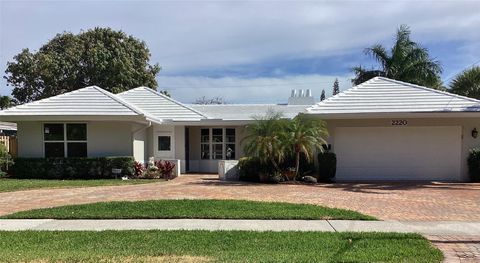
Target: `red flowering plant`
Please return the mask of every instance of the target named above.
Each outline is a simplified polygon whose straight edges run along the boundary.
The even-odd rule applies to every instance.
[[[167,180],[174,179],[175,177],[173,171],[175,167],[175,164],[172,162],[160,160],[160,161],[155,162],[155,165],[158,169],[162,177]]]
[[[135,178],[139,178],[143,177],[145,171],[145,167],[144,164],[137,161],[135,161],[134,164],[134,176]]]

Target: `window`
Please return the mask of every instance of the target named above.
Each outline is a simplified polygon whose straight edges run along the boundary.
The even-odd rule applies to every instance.
[[[44,149],[45,157],[87,157],[87,131],[86,124],[76,123],[46,123],[44,126]]]
[[[222,159],[223,157],[223,129],[221,128],[213,128],[212,131],[212,159]]]
[[[235,159],[235,128],[205,128],[201,130],[201,137],[200,141],[201,145],[201,159],[211,159],[215,160],[222,159]]]
[[[201,159],[210,159],[210,129],[201,129]]]
[[[158,136],[158,151],[170,151],[171,149],[171,137],[169,136]]]

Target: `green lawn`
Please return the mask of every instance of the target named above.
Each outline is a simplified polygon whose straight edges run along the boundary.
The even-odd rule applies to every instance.
[[[87,180],[57,180],[35,179],[22,179],[4,178],[0,178],[0,192],[7,192],[23,190],[43,188],[65,188],[82,187],[103,186],[122,185],[151,183],[155,182],[159,182],[162,180],[129,180],[123,181],[119,179],[109,179]]]
[[[0,232],[0,257],[3,262],[156,262],[204,262],[208,261],[221,262],[440,262],[443,256],[439,250],[431,246],[427,240],[416,234],[371,233],[290,232],[208,231],[103,231],[99,232],[51,231],[22,231],[18,232]]]
[[[264,202],[237,200],[188,200],[162,200],[127,202],[107,202],[79,205],[74,205],[26,211],[16,213],[4,216],[3,218],[43,218],[66,219],[126,219],[131,218],[140,219],[163,218],[188,218],[233,219],[334,219],[357,220],[375,220],[375,218],[352,211],[305,204],[296,204],[273,202]]]

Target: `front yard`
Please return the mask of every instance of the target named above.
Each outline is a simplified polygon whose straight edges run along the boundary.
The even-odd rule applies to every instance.
[[[195,218],[218,219],[333,219],[356,220],[375,220],[375,218],[370,216],[364,215],[354,211],[304,204],[295,204],[275,202],[262,202],[238,200],[151,200],[153,201],[121,202],[104,202],[80,205],[73,205],[20,212],[4,216],[4,218],[42,218],[65,219],[141,219],[164,218]]]
[[[260,232],[238,231],[114,231],[89,232],[22,231],[18,232],[0,232],[0,258],[6,262],[167,262],[441,262],[442,253],[421,236],[414,234],[372,233],[337,233],[315,232]]]
[[[122,185],[141,184],[159,182],[164,180],[143,180],[139,179],[125,180],[106,179],[84,180],[65,180],[43,179],[24,179],[4,178],[0,178],[0,192],[8,192],[24,190],[44,188],[69,188],[82,187],[105,186],[113,186]]]

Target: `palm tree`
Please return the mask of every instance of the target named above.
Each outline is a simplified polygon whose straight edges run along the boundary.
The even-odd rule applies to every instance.
[[[326,144],[325,138],[328,137],[328,131],[326,127],[326,123],[324,121],[303,115],[299,115],[292,120],[287,127],[282,139],[290,148],[287,152],[293,153],[295,157],[295,175],[294,180],[298,176],[300,165],[300,158],[302,153],[305,156],[306,160],[310,162],[314,157],[315,149],[317,149],[321,152],[323,152],[323,145]]]
[[[282,136],[285,126],[286,120],[282,119],[282,114],[277,112],[270,111],[263,117],[257,117],[255,122],[246,127],[248,135],[243,140],[246,142],[244,150],[247,155],[257,157],[265,165],[271,164],[277,173],[280,170],[279,165],[285,158],[285,151],[282,140]]]
[[[450,85],[451,89],[451,92],[462,95],[478,99],[480,99],[480,65],[464,71],[456,76]]]
[[[428,50],[410,39],[411,32],[408,26],[402,25],[397,31],[395,43],[389,53],[384,46],[377,44],[365,49],[365,54],[374,58],[380,65],[380,69],[374,69],[368,70],[361,66],[352,69],[356,76],[352,81],[355,86],[376,76],[382,76],[411,83],[434,88],[441,88],[441,82],[440,75],[442,71],[440,63],[429,57]]]

